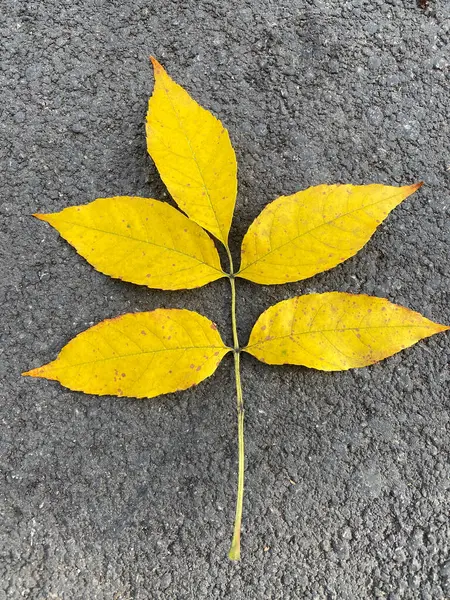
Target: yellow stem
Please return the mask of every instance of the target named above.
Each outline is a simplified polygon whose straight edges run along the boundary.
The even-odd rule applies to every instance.
[[[244,452],[244,408],[240,372],[240,350],[237,330],[236,313],[236,294],[234,273],[232,257],[228,247],[226,247],[230,263],[230,274],[229,278],[231,287],[231,308],[234,354],[234,360],[237,402],[238,428],[238,484],[235,519],[233,536],[230,550],[228,555],[231,560],[240,560],[240,542],[243,504],[244,482],[245,453]]]
[[[238,474],[238,485],[234,529],[231,547],[228,555],[231,560],[240,560],[240,543],[243,503],[244,483],[244,467],[245,463],[244,444],[244,410],[242,392],[240,377],[239,363],[240,353],[234,351],[237,399],[238,425],[238,451],[239,455]]]

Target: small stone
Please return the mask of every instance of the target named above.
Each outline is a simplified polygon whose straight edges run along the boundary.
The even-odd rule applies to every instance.
[[[82,125],[81,123],[75,123],[71,125],[71,131],[75,133],[82,133],[85,129]]]
[[[413,532],[409,540],[408,544],[410,548],[414,550],[423,545],[423,530],[416,528]]]
[[[166,573],[161,579],[160,584],[161,589],[164,590],[168,588],[172,582],[172,577],[170,573]]]
[[[378,28],[378,23],[372,20],[369,20],[365,27],[365,31],[369,34],[374,34],[378,31],[379,27]]]
[[[341,541],[333,543],[333,549],[338,558],[342,560],[346,560],[349,556],[349,547],[348,542],[344,540],[345,541]]]
[[[367,115],[368,121],[372,124],[376,126],[380,126],[382,124],[384,117],[383,113],[379,107],[370,107],[367,112]]]
[[[420,134],[420,126],[418,121],[414,120],[404,120],[402,123],[402,128],[405,136],[409,139],[413,140],[418,138]],[[412,390],[411,381],[406,383],[408,392]]]
[[[441,576],[445,578],[450,578],[450,560],[446,562],[441,566]]]
[[[398,548],[395,552],[394,558],[396,562],[400,563],[405,562],[407,558],[405,553],[403,549],[402,548]]]
[[[261,123],[262,124],[257,125],[255,129],[257,135],[259,136],[263,136],[267,135],[268,129],[267,131],[267,127],[265,124]]]
[[[13,118],[16,123],[22,123],[24,122],[26,117],[24,112],[22,111],[20,111],[16,113]]]
[[[39,76],[41,71],[41,66],[38,64],[33,64],[35,65],[30,65],[25,71],[25,77],[28,81],[32,81],[36,80]]]
[[[371,56],[368,60],[368,67],[373,70],[377,70],[379,69],[381,65],[381,61],[379,57],[377,56]]]
[[[399,85],[400,81],[399,76],[394,74],[389,76],[386,79],[386,84],[389,86],[395,86]]]
[[[433,64],[433,67],[438,70],[444,70],[449,66],[449,62],[446,57],[442,56],[437,58],[436,58]]]
[[[338,61],[333,59],[333,60],[330,61],[328,67],[329,65],[329,70],[330,72],[335,74],[339,72],[340,66]]]
[[[345,527],[342,533],[342,538],[346,540],[351,540],[353,536],[350,527]]]

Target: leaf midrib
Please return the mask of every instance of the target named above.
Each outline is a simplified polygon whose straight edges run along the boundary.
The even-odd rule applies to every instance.
[[[100,363],[112,360],[117,360],[126,358],[166,352],[193,350],[203,350],[207,349],[216,350],[226,350],[226,354],[233,349],[229,347],[225,346],[218,347],[214,346],[181,346],[183,347],[170,348],[166,348],[158,350],[154,350],[129,354],[99,359],[67,365],[56,366],[52,366],[52,370],[60,369],[64,369],[86,365]]]
[[[104,230],[94,227],[72,222],[64,219],[59,219],[60,222],[94,231],[119,237],[129,240],[146,244],[157,247],[163,249],[172,251],[195,260],[201,264],[207,266],[223,275],[226,275],[223,271],[204,261],[190,254],[185,253],[180,250],[159,244],[152,241],[136,238],[132,236],[128,236],[118,233],[112,231],[108,231]]]
[[[165,84],[161,81],[164,90],[167,98],[171,106],[179,124],[180,128],[183,133],[188,145],[199,174],[203,183],[203,187],[205,191],[215,218],[219,231],[222,237],[222,242],[226,245],[227,238],[219,221],[216,210],[211,197],[210,192],[205,180],[202,169],[201,169],[195,152],[192,146],[191,141],[185,130],[183,123],[167,88]],[[214,119],[215,117],[210,113],[209,113]],[[199,105],[201,109],[206,110]],[[196,102],[192,97],[191,99]],[[174,82],[177,86],[176,82]]]
[[[331,329],[309,330],[301,332],[288,334],[281,336],[274,336],[267,340],[263,340],[247,346],[243,350],[277,340],[294,337],[311,334],[343,332],[350,331],[357,331],[374,329],[403,328],[422,328],[435,329],[430,325],[423,324],[425,325],[382,325],[376,326],[354,327]],[[270,336],[270,332],[266,335]]]

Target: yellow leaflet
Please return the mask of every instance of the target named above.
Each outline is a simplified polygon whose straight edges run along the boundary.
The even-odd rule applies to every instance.
[[[215,325],[207,318],[197,313],[182,309],[158,309],[151,312],[124,315],[104,321],[79,334],[64,347],[55,361],[23,374],[32,377],[40,377],[58,381],[70,389],[98,395],[112,395],[142,398],[148,398],[185,389],[198,383],[213,374],[224,355],[230,350],[225,346]]]
[[[354,255],[366,244],[378,226],[399,203],[423,185],[419,183],[410,186],[396,187],[377,184],[359,186],[347,185],[319,185],[289,196],[282,196],[268,205],[251,225],[243,240],[239,276],[260,284],[278,284],[301,280],[330,269]]]
[[[449,329],[449,327],[434,323],[418,313],[391,303],[385,299],[367,296],[335,292],[296,297],[279,303],[271,307],[260,316],[251,333],[249,343],[245,350],[263,362],[270,364],[296,364],[326,371],[334,371],[370,365],[392,355],[424,338]]]
[[[89,204],[67,208],[58,213],[34,216],[51,224],[91,265],[104,274],[134,283],[169,290],[195,288],[223,277],[218,253],[211,238],[197,225],[176,209],[167,204],[156,200],[136,197],[100,198]]]
[[[185,90],[171,79],[156,59],[152,58],[155,81],[153,94],[149,102],[146,127],[148,152],[154,161],[162,179],[179,207],[193,220],[210,232],[226,245],[235,205],[237,189],[237,167],[235,155],[227,131],[219,120],[193,100]]]

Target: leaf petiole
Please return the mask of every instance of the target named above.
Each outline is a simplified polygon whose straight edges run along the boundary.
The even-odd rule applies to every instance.
[[[234,529],[232,541],[228,557],[232,560],[240,560],[240,542],[243,504],[244,482],[245,453],[244,450],[244,408],[240,372],[240,350],[237,330],[236,309],[236,291],[233,262],[230,249],[226,246],[228,256],[230,264],[230,273],[229,278],[231,289],[231,309],[234,356],[234,360],[237,402],[238,428],[238,483]]]
[[[244,408],[241,383],[240,374],[240,351],[234,351],[235,374],[236,382],[237,402],[238,424],[238,485],[234,529],[231,547],[228,555],[231,560],[240,560],[240,541],[243,503],[244,481],[245,454],[244,451]]]

